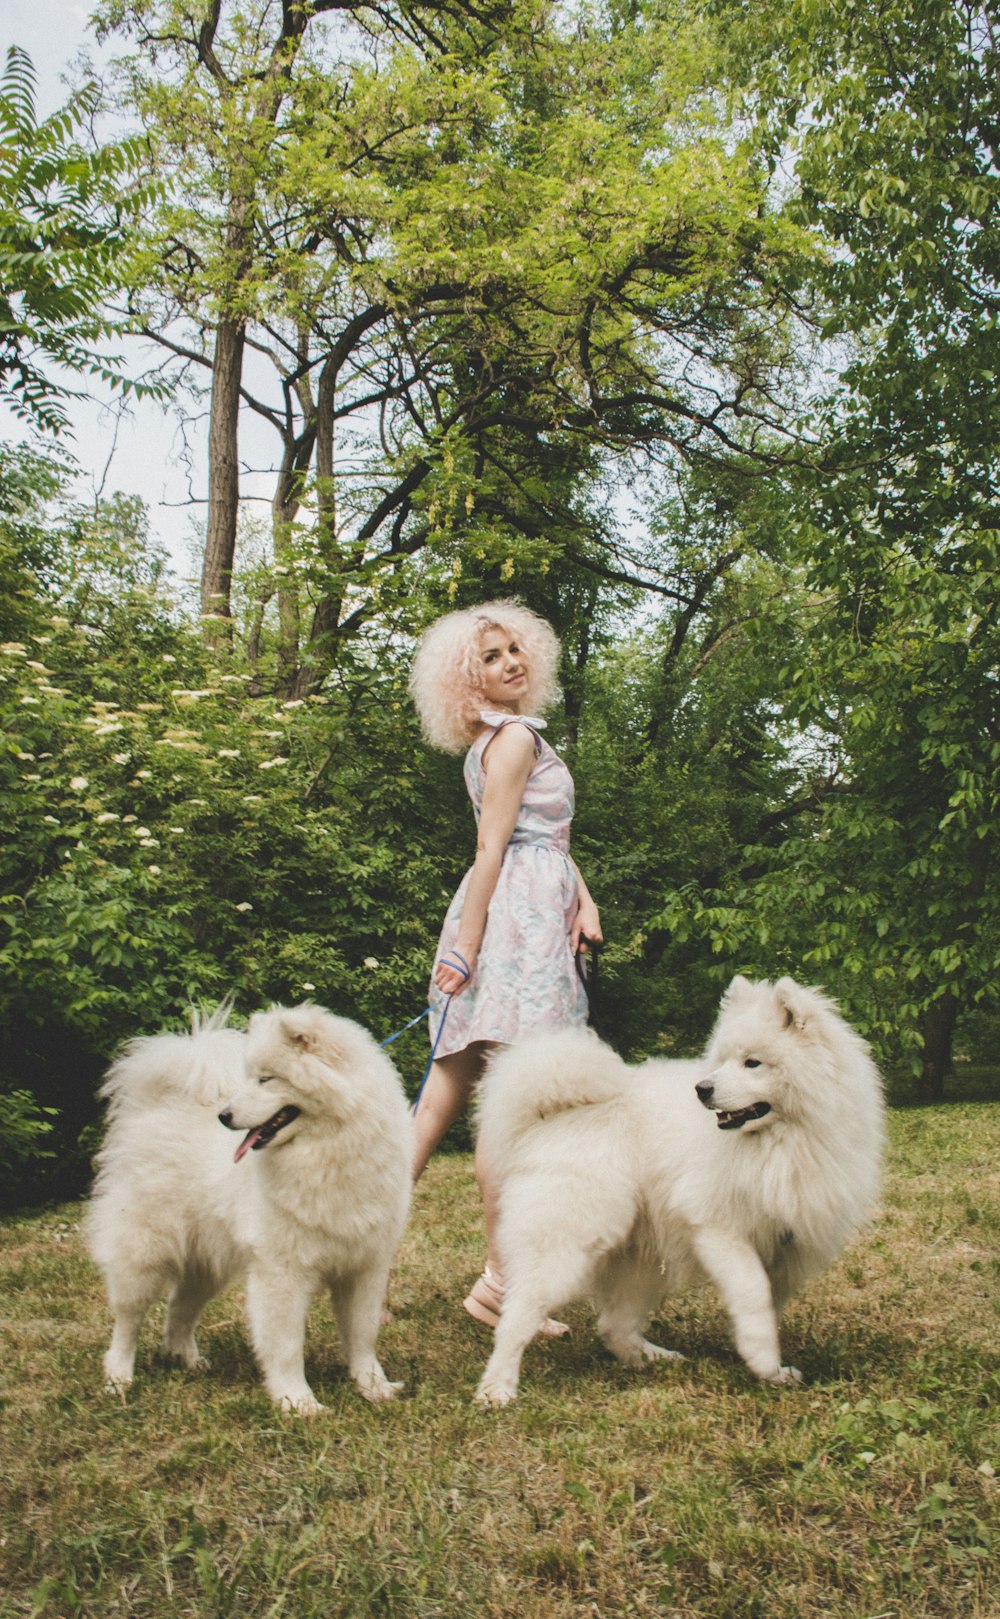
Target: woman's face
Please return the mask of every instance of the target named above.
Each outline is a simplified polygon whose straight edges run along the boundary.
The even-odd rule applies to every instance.
[[[481,632],[479,643],[481,691],[489,705],[515,709],[528,688],[528,670],[527,661],[516,640],[510,633],[501,628],[489,627]]]

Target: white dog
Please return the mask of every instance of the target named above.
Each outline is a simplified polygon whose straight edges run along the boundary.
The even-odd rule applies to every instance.
[[[480,1142],[501,1184],[500,1242],[507,1288],[494,1349],[477,1391],[481,1404],[506,1404],[517,1390],[522,1355],[544,1317],[582,1295],[594,1297],[606,1348],[628,1365],[678,1356],[644,1337],[645,1325],[663,1297],[695,1283],[713,1282],[729,1314],[739,1354],[758,1377],[777,1384],[800,1380],[800,1373],[780,1361],[778,1319],[787,1300],[836,1256],[869,1214],[878,1187],[883,1141],[881,1082],[864,1043],[823,995],[785,978],[773,985],[736,977],[723,998],[719,1018],[703,1060],[655,1060],[631,1069],[589,1031],[567,1028],[500,1051],[491,1062],[479,1101]]]
[[[138,1333],[147,1308],[169,1290],[164,1347],[192,1369],[205,1366],[195,1340],[195,1327],[207,1301],[236,1277],[246,1277],[249,1329],[268,1392],[279,1406],[309,1415],[321,1410],[304,1374],[304,1337],[309,1302],[324,1285],[330,1293],[350,1374],[367,1400],[384,1400],[400,1386],[387,1381],[374,1350],[389,1273],[408,1212],[413,1154],[412,1124],[392,1061],[360,1026],[311,1004],[254,1015],[246,1035],[224,1027],[224,1014],[186,1036],[164,1035],[135,1041],[109,1072],[101,1091],[109,1103],[109,1125],[87,1220],[91,1250],[105,1277],[115,1325],[103,1368],[108,1386],[120,1390],[132,1381]],[[248,1132],[233,1153],[232,1130]]]

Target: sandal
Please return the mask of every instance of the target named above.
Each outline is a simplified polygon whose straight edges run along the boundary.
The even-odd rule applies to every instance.
[[[503,1283],[497,1279],[487,1265],[463,1302],[464,1309],[476,1320],[487,1327],[495,1329],[499,1321],[505,1289]],[[545,1318],[538,1330],[540,1335],[551,1337],[560,1337],[569,1333],[569,1326],[552,1318]]]

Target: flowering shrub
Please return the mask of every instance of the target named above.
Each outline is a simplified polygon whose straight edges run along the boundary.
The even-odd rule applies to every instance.
[[[153,564],[138,563],[107,530],[89,536],[91,566],[79,564],[84,540],[76,534],[74,574],[23,592],[0,646],[0,811],[10,832],[0,855],[0,1088],[39,1129],[7,1134],[7,1201],[76,1188],[86,1181],[96,1078],[117,1046],[128,1037],[186,1023],[191,1006],[232,998],[237,1018],[270,1001],[313,998],[387,1036],[420,1007],[444,903],[469,855],[449,834],[452,808],[465,819],[461,783],[420,744],[398,671],[351,667],[327,694],[300,703],[248,695],[249,679],[238,658],[213,663],[194,626],[178,615]],[[423,1030],[393,1049],[412,1084],[423,1070]]]

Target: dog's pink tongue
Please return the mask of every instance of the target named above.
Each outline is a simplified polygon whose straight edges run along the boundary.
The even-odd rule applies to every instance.
[[[262,1132],[263,1126],[251,1129],[237,1147],[234,1157],[234,1162],[238,1163],[252,1148]]]

